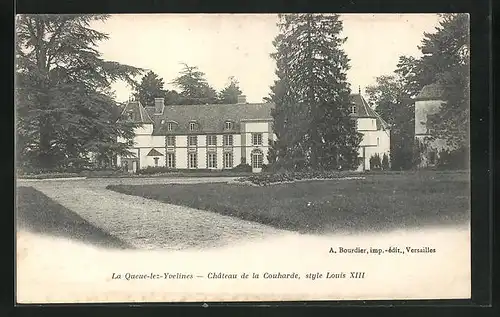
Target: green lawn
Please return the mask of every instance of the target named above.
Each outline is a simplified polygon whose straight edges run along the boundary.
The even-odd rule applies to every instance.
[[[173,204],[183,205],[266,224],[279,228],[303,232],[367,231],[376,230],[466,223],[469,219],[469,175],[465,173],[416,172],[414,173],[396,173],[369,175],[363,180],[326,180],[301,182],[260,187],[234,184],[190,184],[140,185],[108,185],[108,189],[127,194],[140,196]]]

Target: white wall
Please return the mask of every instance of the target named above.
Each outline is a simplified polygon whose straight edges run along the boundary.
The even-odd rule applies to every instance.
[[[390,160],[390,130],[383,131],[382,129],[377,131],[369,131],[363,132],[363,139],[360,145],[358,152],[358,157],[363,157],[363,147],[365,152],[365,159],[364,164],[365,170],[370,170],[370,165],[369,163],[370,157],[376,154],[379,154],[382,160],[383,155],[386,154]],[[362,170],[363,166],[361,164],[358,170]],[[378,139],[378,145],[377,142],[377,137]]]
[[[377,130],[376,118],[357,118],[357,130]]]
[[[436,114],[439,110],[444,101],[440,100],[422,100],[415,102],[415,135],[423,134],[427,134],[427,129],[426,124],[427,120],[427,116],[430,115]]]
[[[260,121],[247,121],[249,122],[245,122],[241,123],[244,124],[244,131],[247,132],[268,132],[268,128],[269,122],[264,121],[258,122]]]
[[[183,169],[187,168],[188,167],[187,162],[187,148],[176,148],[175,152],[176,156],[175,155],[176,163],[176,168]]]
[[[134,133],[137,135],[151,135],[153,131],[153,124],[143,124],[143,125],[134,129]]]
[[[187,136],[176,136],[176,147],[186,147],[187,145]]]
[[[157,148],[159,147],[164,148],[165,146],[165,136],[140,135],[136,135],[134,139],[134,146],[137,147],[141,147],[139,148],[146,147]]]
[[[141,148],[140,153],[140,169],[145,168],[149,166],[154,167],[155,165],[153,156],[147,156],[147,155],[153,148],[154,147],[150,147],[148,148]],[[163,156],[158,156],[159,160],[158,161],[158,166],[160,167],[165,166],[165,149],[164,147],[160,148],[159,147],[155,147],[155,149],[159,152],[163,154]]]

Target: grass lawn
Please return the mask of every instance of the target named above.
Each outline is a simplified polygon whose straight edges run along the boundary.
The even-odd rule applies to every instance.
[[[39,191],[31,187],[17,187],[17,214],[16,223],[19,229],[26,229],[32,232],[64,237],[99,246],[122,249],[130,248],[132,247],[119,239],[96,227],[72,211],[59,204]]]
[[[178,205],[183,205],[266,224],[279,228],[303,232],[341,232],[363,231],[464,223],[469,220],[469,174],[464,172],[451,173],[445,172],[422,171],[416,172],[367,175],[365,180],[323,180],[274,185],[265,187],[257,187],[235,184],[171,184],[139,185],[108,185],[107,188],[122,193],[144,197]]]

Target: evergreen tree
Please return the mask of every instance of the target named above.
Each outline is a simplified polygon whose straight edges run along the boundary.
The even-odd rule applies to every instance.
[[[197,67],[184,64],[184,67],[180,74],[172,83],[182,90],[180,92],[181,100],[180,104],[210,104],[217,103],[217,93],[207,82],[205,78],[205,73],[199,71]]]
[[[152,71],[150,71],[143,76],[141,81],[139,85],[135,89],[134,97],[145,107],[150,106],[154,106],[154,98],[165,98],[166,92],[164,89],[164,83],[162,78]]]
[[[229,83],[226,86],[220,93],[219,97],[220,103],[227,104],[233,104],[237,103],[238,97],[238,96],[242,94],[242,91],[240,90],[239,83],[237,79],[231,76],[229,79]]]
[[[276,72],[278,79],[271,88],[270,99],[276,104],[272,114],[274,119],[274,131],[277,137],[274,148],[279,164],[289,168],[335,169],[340,168],[353,168],[357,165],[358,147],[362,136],[356,131],[354,123],[349,115],[350,101],[350,90],[345,76],[349,67],[348,58],[340,46],[347,40],[338,36],[342,30],[342,23],[337,14],[285,14],[279,16],[278,28],[280,32],[274,41],[277,52],[271,55],[277,62]]]
[[[389,170],[389,166],[390,166],[389,162],[389,158],[386,153],[384,153],[382,159],[381,166],[383,170]]]
[[[33,166],[47,169],[60,168],[80,165],[88,162],[89,152],[97,153],[101,158],[106,157],[108,162],[114,154],[127,155],[133,133],[134,124],[126,123],[115,123],[119,110],[114,100],[110,88],[112,82],[121,78],[134,86],[133,77],[140,73],[140,69],[110,61],[103,60],[95,47],[98,42],[107,39],[107,35],[90,28],[92,21],[104,21],[109,17],[105,15],[42,15],[19,15],[16,19],[16,78],[15,99],[17,112],[16,123],[18,160],[24,167]],[[125,142],[117,142],[117,136],[125,138]]]

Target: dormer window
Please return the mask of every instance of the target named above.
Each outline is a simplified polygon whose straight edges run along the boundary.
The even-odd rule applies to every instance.
[[[229,130],[233,129],[233,123],[230,121],[226,121],[225,124],[225,130]]]
[[[190,122],[189,125],[189,130],[191,131],[195,131],[197,128],[197,123],[195,122]]]

